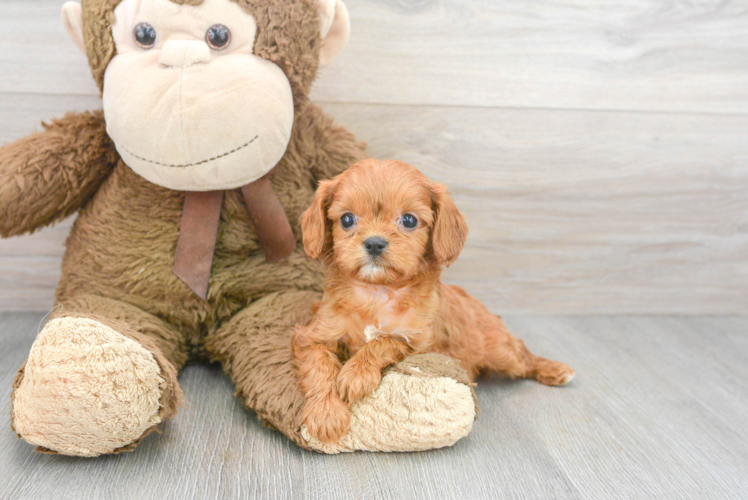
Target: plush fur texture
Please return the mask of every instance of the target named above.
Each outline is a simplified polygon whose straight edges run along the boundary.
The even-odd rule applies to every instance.
[[[254,53],[274,63],[284,71],[292,86],[296,111],[302,111],[309,102],[308,96],[319,67],[319,53],[321,44],[319,15],[314,0],[230,0],[236,2],[254,16],[257,22],[258,29]],[[83,0],[83,35],[90,66],[95,80],[100,90],[103,90],[104,74],[109,63],[116,53],[111,27],[114,22],[113,10],[122,0]],[[193,5],[202,3],[202,0],[171,0],[176,3]]]
[[[138,341],[93,318],[64,317],[50,321],[39,335],[24,367],[24,375],[14,390],[13,428],[30,443],[52,451],[83,456],[95,456],[105,453],[112,453],[129,445],[151,430],[164,418],[173,415],[174,407],[170,404],[162,404],[161,397],[168,392],[167,386],[176,387],[176,373],[162,369],[154,354]],[[172,391],[169,403],[177,401],[177,394]],[[87,435],[91,437],[81,445],[80,435]],[[126,326],[118,325],[120,330],[128,331]],[[167,374],[168,379],[162,378],[161,373]]]
[[[96,191],[116,165],[118,158],[114,145],[105,132],[106,125],[101,111],[76,114],[70,113],[63,118],[44,125],[43,131],[2,147],[2,164],[4,168],[0,169],[0,198],[3,210],[0,219],[0,236],[7,237],[32,232],[40,227],[64,219],[77,211]]]
[[[357,401],[351,405],[351,431],[335,443],[322,442],[311,434],[305,425],[301,430],[302,435],[314,448],[327,453],[349,452],[356,450],[383,451],[419,451],[450,446],[470,432],[478,410],[472,399],[474,386],[455,360],[444,356],[428,354],[411,356],[402,362],[387,368],[377,389],[364,401]],[[406,405],[402,404],[403,394],[420,394]]]
[[[256,18],[239,4],[226,0],[206,0],[199,6],[180,6],[169,0],[123,0],[115,10],[116,20],[112,28],[117,55],[110,62],[105,74],[103,106],[107,121],[107,130],[124,162],[139,175],[156,184],[178,191],[209,191],[239,188],[257,180],[274,168],[285,152],[292,131],[295,113],[291,84],[281,68],[260,56],[252,54],[257,34]],[[220,50],[211,50],[205,38],[207,27],[219,20],[225,20],[232,34],[229,43]],[[144,20],[154,25],[157,33],[152,49],[144,50],[133,37],[133,27]]]
[[[328,267],[324,296],[310,325],[297,327],[292,346],[301,388],[306,398],[303,419],[311,435],[323,442],[336,443],[351,425],[348,405],[369,396],[380,383],[382,369],[405,358],[407,354],[437,352],[456,358],[472,379],[483,373],[495,372],[511,377],[530,377],[549,385],[564,385],[575,375],[567,365],[536,356],[508,332],[500,318],[489,313],[482,304],[459,287],[441,284],[440,278],[442,267],[450,264],[458,257],[467,237],[467,224],[444,186],[432,183],[412,166],[394,161],[364,160],[333,179],[322,183],[311,206],[302,218],[304,241],[310,257],[324,257]],[[378,241],[379,250],[372,250],[372,241]]]
[[[298,250],[280,263],[267,264],[239,189],[225,192],[207,301],[199,299],[172,271],[185,193],[160,187],[136,175],[117,155],[101,112],[70,114],[46,126],[44,131],[0,148],[0,236],[10,236],[30,232],[79,211],[67,243],[56,299],[56,306],[25,367],[20,368],[14,384],[11,422],[20,436],[38,445],[41,451],[87,456],[131,450],[163,420],[174,414],[182,396],[175,376],[189,359],[219,361],[235,383],[238,395],[269,425],[280,430],[304,448],[315,447],[302,435],[300,415],[303,403],[292,364],[290,345],[294,324],[309,322],[312,303],[322,296],[324,268]],[[335,176],[366,156],[364,146],[306,98],[317,69],[320,41],[318,12],[312,0],[236,0],[256,16],[259,30],[255,52],[279,65],[289,78],[294,91],[295,119],[290,142],[270,181],[290,220],[295,222],[312,201],[318,181]],[[437,396],[445,378],[454,379],[453,371],[444,369],[411,388],[404,372],[387,384],[387,405],[362,406],[362,412],[382,425],[363,427],[369,434],[379,432],[392,440],[351,436],[353,448],[359,443],[369,449],[414,449],[447,444],[469,432],[470,412],[435,412],[428,421],[429,401],[438,406],[447,404]],[[101,88],[105,68],[115,53],[110,31],[116,0],[83,0],[83,35],[94,77]],[[123,432],[110,440],[98,404],[117,392],[79,398],[78,386],[111,385],[119,372],[133,382],[133,371],[145,374],[135,386],[149,404],[126,406],[127,399],[116,396],[110,403]],[[408,389],[431,395],[422,410],[423,433],[401,420],[411,402],[404,394]],[[43,415],[43,405],[50,398],[38,381],[49,381],[63,397],[57,402],[60,413],[68,412],[70,418],[60,422]],[[473,398],[458,379],[448,404],[472,406]],[[63,383],[65,369],[76,374],[76,385]],[[117,369],[103,372],[98,354]],[[46,359],[65,359],[64,367],[46,363]],[[296,224],[293,233],[300,244],[303,235]],[[441,421],[448,438],[438,439]],[[154,416],[153,398],[158,399],[158,413]],[[74,416],[69,410],[82,401]],[[139,360],[128,368],[126,359]]]

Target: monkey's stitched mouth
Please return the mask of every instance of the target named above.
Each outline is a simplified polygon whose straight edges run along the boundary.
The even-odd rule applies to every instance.
[[[232,150],[208,159],[193,163],[180,165],[178,164],[166,164],[139,156],[133,153],[128,148],[123,148],[126,152],[135,158],[150,163],[161,166],[173,168],[184,168],[196,166],[204,164],[226,157],[247,147],[256,141],[260,137],[258,135],[246,143]]]

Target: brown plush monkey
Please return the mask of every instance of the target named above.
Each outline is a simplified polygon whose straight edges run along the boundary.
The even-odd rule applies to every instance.
[[[307,99],[319,65],[335,58],[349,36],[347,11],[340,0],[85,0],[62,7],[67,30],[86,54],[103,98],[103,111],[66,115],[36,134],[0,148],[0,234],[5,237],[30,232],[80,211],[68,240],[53,314],[36,340],[13,385],[11,423],[17,434],[40,450],[84,457],[130,450],[160,422],[174,415],[181,397],[176,375],[190,358],[219,361],[235,383],[238,395],[265,421],[302,446],[328,452],[355,450],[418,450],[450,445],[470,431],[476,408],[467,375],[450,359],[434,355],[412,357],[388,370],[375,394],[354,406],[350,433],[335,447],[309,440],[298,416],[303,403],[291,365],[290,338],[295,324],[308,321],[312,303],[320,297],[323,279],[321,266],[303,255],[298,218],[309,205],[318,181],[335,175],[365,156],[364,146]]]

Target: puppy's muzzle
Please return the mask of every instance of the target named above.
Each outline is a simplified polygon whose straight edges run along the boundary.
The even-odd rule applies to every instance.
[[[366,239],[363,244],[366,251],[372,257],[377,257],[381,255],[388,245],[388,242],[382,237],[378,236],[374,236]]]

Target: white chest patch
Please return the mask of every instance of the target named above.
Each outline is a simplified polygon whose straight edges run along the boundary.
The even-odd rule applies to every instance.
[[[374,325],[367,325],[364,330],[365,338],[367,343],[372,341],[380,336],[382,332]]]
[[[353,288],[357,297],[367,302],[374,302],[383,305],[396,298],[403,292],[393,291],[386,287],[382,286],[357,286]]]
[[[356,287],[355,292],[357,296],[365,301],[370,307],[373,302],[376,306],[377,312],[375,320],[376,324],[365,325],[364,332],[365,339],[367,343],[380,337],[386,335],[393,337],[398,337],[410,343],[409,335],[410,331],[400,326],[390,326],[399,324],[413,312],[410,310],[405,313],[395,313],[395,308],[399,299],[403,297],[405,290],[394,290],[381,286],[376,287]]]

